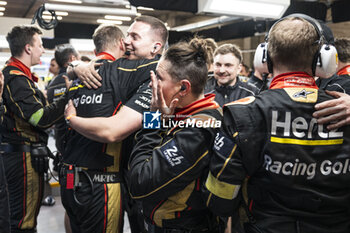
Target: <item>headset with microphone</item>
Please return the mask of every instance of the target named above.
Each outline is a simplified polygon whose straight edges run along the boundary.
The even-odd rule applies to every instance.
[[[333,35],[330,29],[328,29],[326,25],[320,23],[315,19],[309,16],[302,14],[291,14],[279,20],[273,24],[265,38],[265,42],[259,44],[256,50],[254,58],[254,67],[261,73],[272,73],[273,65],[268,52],[268,45],[269,35],[272,30],[276,24],[285,19],[294,17],[303,19],[309,22],[314,27],[317,32],[319,38],[317,41],[319,48],[314,56],[312,64],[312,75],[322,78],[328,78],[336,72],[338,60],[337,49],[331,44],[334,40]]]

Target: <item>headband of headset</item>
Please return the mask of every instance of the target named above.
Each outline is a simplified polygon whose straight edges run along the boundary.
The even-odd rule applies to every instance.
[[[309,16],[302,14],[292,14],[280,19],[273,24],[265,38],[265,42],[258,45],[254,58],[254,67],[261,73],[272,73],[273,65],[268,53],[268,42],[270,33],[275,26],[277,24],[284,19],[293,17],[305,19],[307,21],[314,27],[318,35],[318,39],[317,41],[319,48],[317,52],[314,56],[312,64],[312,75],[320,77],[325,78],[330,76],[335,73],[337,66],[337,53],[335,47],[333,46],[334,40],[333,35],[331,31],[326,25],[322,24],[316,20]]]

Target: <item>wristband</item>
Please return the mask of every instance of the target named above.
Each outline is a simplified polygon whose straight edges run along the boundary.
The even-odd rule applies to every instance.
[[[66,120],[65,118],[67,124],[70,125],[70,119],[75,116],[76,116],[76,114],[72,114],[67,117],[66,116]]]

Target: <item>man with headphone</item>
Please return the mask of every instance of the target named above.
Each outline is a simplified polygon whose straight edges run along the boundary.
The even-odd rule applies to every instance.
[[[322,77],[334,72],[336,65],[336,51],[325,38],[322,26],[315,20],[305,15],[298,14],[285,17],[274,24],[270,30],[266,42],[257,48],[256,66],[266,72],[268,66],[274,77],[269,89],[255,97],[249,97],[229,104],[224,107],[224,121],[222,129],[217,135],[214,145],[214,152],[210,165],[210,171],[205,186],[206,203],[217,215],[229,216],[236,210],[241,196],[240,188],[244,179],[249,176],[247,185],[248,203],[246,211],[250,221],[245,224],[246,232],[338,232],[349,232],[350,187],[350,127],[345,127],[335,131],[329,131],[312,117],[315,104],[331,99],[324,91],[318,89],[313,78],[315,74]]]
[[[338,91],[344,93],[350,94],[350,78],[349,80],[350,72],[350,38],[336,38],[334,44],[337,50],[338,54],[338,65],[336,73],[331,77],[327,79],[321,79],[317,80],[318,82],[318,86],[321,88],[325,90],[334,91]]]
[[[322,124],[327,124],[327,129],[335,129],[350,124],[350,89],[349,85],[350,65],[350,38],[337,38],[335,41],[335,46],[339,53],[339,62],[337,72],[334,77],[325,80],[321,80],[321,84],[320,87],[332,91],[328,93],[337,98],[317,105],[315,107],[317,111],[314,113],[314,117],[318,118],[318,122]]]

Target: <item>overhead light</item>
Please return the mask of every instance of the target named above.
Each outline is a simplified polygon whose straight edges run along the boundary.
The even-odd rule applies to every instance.
[[[131,17],[123,16],[121,16],[107,15],[106,14],[104,18],[110,20],[116,20],[127,21],[131,21]]]
[[[5,1],[0,1],[0,5],[7,5],[7,2]]]
[[[97,19],[97,23],[104,24],[114,24],[121,25],[122,23],[122,21],[114,20],[99,19]]]
[[[154,10],[153,8],[144,7],[140,6],[136,8],[139,10],[151,11],[155,11]]]
[[[130,16],[136,16],[137,13],[136,8],[131,7],[131,9],[125,9],[110,7],[98,7],[82,6],[66,5],[56,4],[46,3],[44,4],[45,10],[49,10],[75,12],[93,14],[115,15]]]
[[[5,11],[6,10],[5,7],[0,7],[0,11]]]
[[[171,30],[180,31],[188,31],[197,30],[202,28],[225,23],[233,21],[240,19],[240,17],[234,17],[222,16],[220,17],[219,17],[207,20],[201,21],[194,23],[184,25],[171,28]]]
[[[43,15],[42,18],[47,20],[51,20],[52,18],[52,16],[48,15]],[[57,16],[57,20],[62,20],[62,16]]]
[[[198,0],[198,13],[204,12],[205,13],[211,13],[220,14],[242,16],[255,17],[269,18],[276,19],[281,18],[284,13],[290,5],[290,0]]]
[[[69,42],[76,50],[81,51],[94,51],[95,47],[92,39],[70,39]]]
[[[3,16],[4,14],[4,12],[0,12],[0,16]]]
[[[62,2],[71,3],[78,4],[82,4],[82,1],[80,0],[51,0],[49,1]]]
[[[55,11],[55,14],[58,16],[68,16],[68,12],[60,11]],[[52,14],[48,11],[44,11],[43,14],[46,15],[50,15]]]

